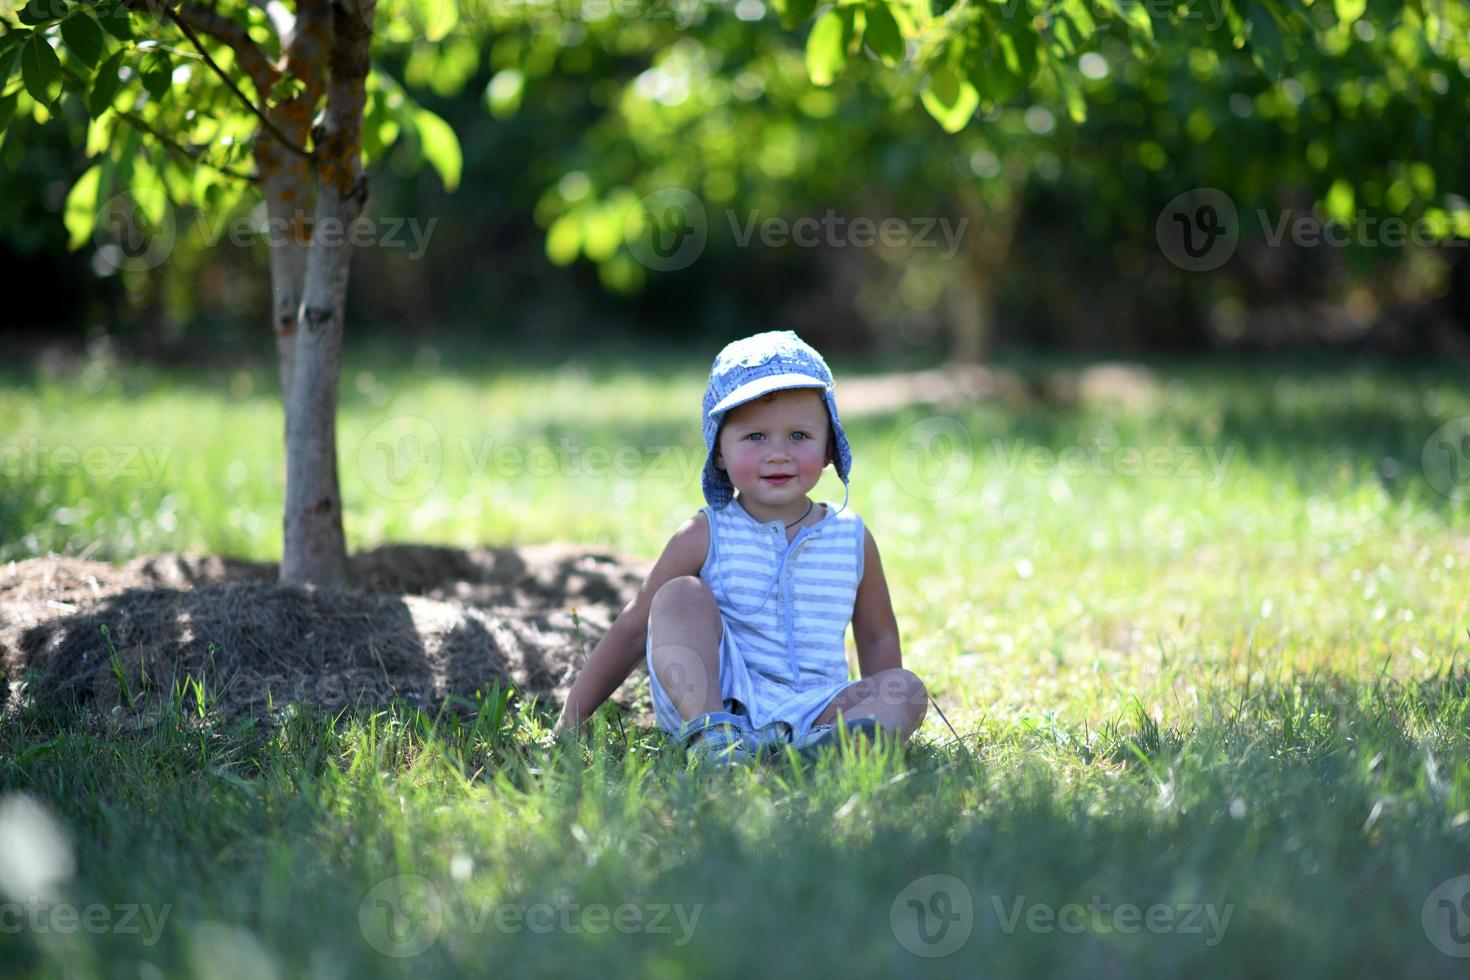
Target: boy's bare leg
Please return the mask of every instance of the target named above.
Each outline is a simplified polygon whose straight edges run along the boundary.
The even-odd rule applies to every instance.
[[[724,710],[718,666],[719,646],[723,631],[723,622],[715,599],[708,585],[696,576],[681,576],[672,579],[662,586],[655,595],[650,608],[649,627],[652,666],[660,684],[683,719],[687,721],[703,713]]]
[[[838,693],[813,724],[826,724],[834,722],[838,711],[848,720],[870,716],[888,730],[896,733],[901,741],[907,739],[921,724],[926,714],[928,701],[927,689],[917,676],[904,668],[893,668],[879,672],[852,684]]]

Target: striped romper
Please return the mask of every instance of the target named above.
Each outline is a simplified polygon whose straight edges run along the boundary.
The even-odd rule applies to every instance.
[[[699,576],[710,585],[723,618],[718,667],[725,710],[748,714],[755,729],[782,722],[788,736],[800,740],[835,696],[849,685],[845,638],[863,568],[865,533],[861,517],[850,511],[835,512],[829,505],[824,518],[800,530],[788,545],[783,521],[757,522],[736,499],[720,508],[704,507],[710,530],[709,550]],[[655,716],[663,730],[676,733],[683,722],[652,669],[651,637],[645,647]]]

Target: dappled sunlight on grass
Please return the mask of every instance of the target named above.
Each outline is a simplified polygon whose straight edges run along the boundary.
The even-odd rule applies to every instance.
[[[1242,679],[1286,667],[1414,673],[1444,662],[1464,639],[1459,579],[1470,562],[1470,525],[1464,505],[1434,490],[1419,464],[1426,436],[1446,419],[1470,412],[1470,398],[1456,373],[1309,363],[1276,375],[1251,362],[1218,364],[1166,364],[1132,377],[1126,398],[1084,383],[1070,397],[987,401],[944,412],[917,406],[848,423],[855,450],[851,504],[877,536],[911,663],[961,718],[1011,709],[1057,711],[1072,719],[1118,706],[1121,690],[1166,704],[1186,695],[1192,673]],[[473,546],[563,541],[604,546],[650,561],[677,525],[697,510],[703,451],[697,416],[704,364],[663,364],[655,385],[629,362],[593,357],[513,372],[496,363],[381,361],[349,364],[343,374],[339,450],[347,532],[354,550],[391,540]],[[75,379],[39,377],[0,392],[8,482],[15,490],[0,508],[1,558],[64,550],[117,560],[140,553],[189,550],[268,560],[279,555],[281,418],[268,378],[231,372],[182,378],[113,364],[78,398]],[[829,469],[812,496],[839,504],[843,487]]]
[[[1222,362],[1155,365],[1147,397],[1036,397],[854,417],[852,501],[878,540],[910,666],[938,700],[903,756],[886,753],[709,773],[688,770],[662,737],[606,707],[583,742],[559,744],[549,736],[550,710],[495,690],[433,716],[403,704],[328,718],[309,708],[276,705],[275,725],[226,723],[194,700],[128,725],[23,710],[0,728],[0,789],[39,799],[65,830],[77,857],[70,902],[171,906],[153,946],[120,932],[6,936],[21,967],[101,975],[145,959],[168,975],[195,975],[204,946],[283,975],[454,975],[512,962],[516,971],[684,976],[815,971],[858,956],[880,974],[1447,975],[1453,964],[1420,923],[1427,896],[1470,862],[1470,701],[1465,670],[1470,511],[1427,479],[1421,459],[1430,432],[1470,410],[1464,378],[1447,369],[1286,368]],[[339,453],[351,546],[407,541],[483,546],[558,541],[608,546],[646,562],[700,503],[697,407],[706,365],[696,357],[648,382],[629,363],[521,372],[357,364],[344,371]],[[94,392],[51,378],[0,388],[8,492],[0,509],[4,558],[90,549],[99,557],[191,549],[267,560],[279,553],[280,413],[265,384],[150,376],[150,391],[120,369]],[[970,903],[965,943],[951,956],[919,957],[901,923],[912,890]],[[152,481],[120,470],[119,447],[168,451]],[[1167,930],[1132,929],[1110,909],[1129,904],[1174,915]],[[59,473],[57,447],[103,453]],[[812,495],[838,504],[843,487],[829,472]],[[1056,926],[1075,906],[1081,931]]]

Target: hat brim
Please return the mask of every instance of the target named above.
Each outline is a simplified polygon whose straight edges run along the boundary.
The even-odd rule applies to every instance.
[[[798,373],[787,373],[758,378],[744,384],[733,390],[708,411],[707,416],[711,418],[728,410],[772,391],[802,388],[810,388],[826,390],[827,386],[823,381],[810,375]]]

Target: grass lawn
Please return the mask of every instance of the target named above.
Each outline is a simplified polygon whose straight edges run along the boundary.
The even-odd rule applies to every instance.
[[[303,708],[271,732],[179,715],[144,731],[116,731],[33,710],[0,721],[0,794],[23,791],[0,804],[0,885],[33,884],[35,902],[0,894],[0,971],[14,976],[451,976],[466,975],[803,976],[840,970],[861,976],[1464,976],[1469,948],[1470,833],[1470,499],[1433,432],[1470,412],[1470,375],[1445,366],[1220,359],[1152,364],[1157,383],[1128,396],[855,416],[846,426],[855,450],[851,506],[864,516],[880,547],[911,667],[939,700],[907,752],[715,774],[685,772],[654,733],[601,716],[586,745],[553,745],[547,707],[510,704],[489,684],[475,706],[437,716],[401,706],[328,718]],[[650,558],[700,502],[698,405],[709,355],[669,356],[650,366],[591,353],[565,368],[411,351],[350,362],[344,372],[339,452],[349,541],[512,545],[565,539]],[[92,362],[66,377],[11,369],[0,378],[0,561],[60,551],[112,559],[168,550],[277,558],[282,487],[279,407],[268,367],[168,373]],[[843,489],[829,470],[814,496],[840,503]],[[73,872],[49,886],[39,875],[70,860]],[[865,366],[833,361],[839,384]]]

